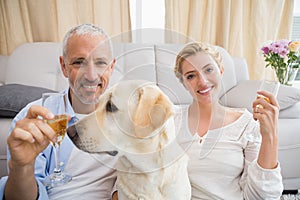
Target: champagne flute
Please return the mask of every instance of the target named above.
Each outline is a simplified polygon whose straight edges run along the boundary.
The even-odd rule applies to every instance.
[[[261,84],[259,90],[264,91],[266,91],[272,94],[276,98],[277,96],[280,84],[278,81],[274,80],[270,80],[264,79]],[[260,94],[256,97],[258,98],[262,98],[269,103],[270,103],[270,99]],[[255,106],[258,108],[263,108],[262,105],[258,104],[260,105]]]
[[[259,89],[261,91],[266,91],[273,94],[273,95],[276,99],[276,95],[277,96],[280,84],[277,80],[264,79],[261,83]],[[257,141],[259,138],[259,136],[255,135],[254,134],[249,132],[247,135],[246,134],[248,140],[253,141]],[[269,98],[264,96],[260,94],[258,94],[256,98],[262,98],[269,103],[270,103],[270,99]],[[257,106],[256,104],[255,111],[253,112],[257,112],[258,109],[264,107],[260,104],[258,104]]]
[[[71,176],[64,173],[63,173],[61,168],[60,167],[60,146],[63,139],[66,133],[67,125],[68,125],[67,106],[67,101],[66,94],[58,93],[43,93],[42,98],[42,105],[50,110],[55,116],[53,119],[49,120],[45,120],[50,127],[54,130],[57,136],[57,142],[53,143],[52,141],[51,144],[54,148],[55,165],[54,172],[46,177],[45,178],[43,182],[44,186],[54,187],[60,185],[62,185],[70,181],[72,178]]]
[[[276,98],[278,93],[280,84],[274,70],[266,70],[265,72],[264,79],[262,80],[260,85],[258,89],[260,91],[265,91],[271,93]],[[247,139],[251,141],[258,141],[260,136],[259,135],[255,135],[251,132],[250,132],[246,134]],[[269,103],[270,103],[270,99],[258,93],[256,97],[257,99],[262,98]],[[254,112],[257,112],[259,108],[263,108],[264,107],[260,104],[259,104],[254,108]],[[259,123],[258,120],[257,123]]]

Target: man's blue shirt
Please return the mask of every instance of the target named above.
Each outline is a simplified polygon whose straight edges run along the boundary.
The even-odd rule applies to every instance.
[[[42,200],[48,199],[47,189],[42,183],[42,181],[45,177],[53,172],[55,166],[54,157],[54,150],[51,144],[44,151],[40,153],[36,159],[35,164],[35,174],[39,189],[39,199]],[[65,165],[68,161],[74,146],[68,135],[66,135],[60,147],[60,153],[61,151],[60,158],[61,162],[65,164],[61,166],[63,171]],[[29,104],[19,112],[17,116],[13,120],[9,132],[11,133],[17,122],[21,119],[25,118],[29,109],[33,105],[42,105],[42,99],[33,102]],[[67,114],[71,116],[71,120],[69,122],[69,126],[75,123],[76,119],[74,111],[68,98],[67,109],[68,113]],[[0,180],[0,196],[3,200],[5,185],[8,177],[2,177]],[[10,158],[10,153],[7,148],[7,160],[11,159]],[[68,95],[68,89],[62,92]]]

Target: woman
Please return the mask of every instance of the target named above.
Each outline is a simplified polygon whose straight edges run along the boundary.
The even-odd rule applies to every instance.
[[[283,188],[278,160],[278,146],[277,123],[279,109],[278,103],[272,94],[262,91],[256,92],[271,99],[269,103],[263,99],[258,99],[253,102],[254,113],[253,115],[245,109],[228,108],[220,104],[218,98],[221,85],[221,79],[224,70],[220,53],[211,46],[203,43],[191,43],[184,47],[177,56],[176,60],[175,73],[180,81],[193,97],[192,103],[188,107],[181,109],[181,126],[179,132],[178,140],[184,147],[190,159],[188,168],[190,181],[192,186],[192,193],[193,199],[222,199],[239,200],[246,199],[253,200],[280,199]],[[261,105],[259,108],[255,105]]]

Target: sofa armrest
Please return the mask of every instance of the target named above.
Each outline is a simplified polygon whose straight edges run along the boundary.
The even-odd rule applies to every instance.
[[[226,106],[237,108],[247,108],[251,113],[253,109],[252,106],[252,102],[256,99],[257,91],[260,87],[261,81],[257,80],[241,80],[236,86],[231,89],[224,95],[220,98],[222,104]],[[300,118],[300,89],[295,88],[290,86],[282,85],[281,83],[278,93],[277,98],[280,108],[279,118]]]
[[[3,85],[5,82],[6,72],[7,62],[9,57],[4,55],[0,55],[0,85]]]
[[[279,114],[279,118],[282,119],[300,119],[300,101],[296,103],[295,104],[284,109],[280,110]]]
[[[300,149],[300,136],[299,132],[300,126],[300,119],[278,119],[278,138],[279,142],[278,147],[278,159],[280,163],[281,167],[281,173],[283,178],[284,190],[294,190],[300,188],[300,183],[299,179],[300,175],[299,167],[300,163],[299,157]]]
[[[6,176],[8,175],[7,168],[7,143],[6,143],[8,135],[9,135],[9,131],[13,118],[1,118],[0,121],[0,139],[1,137],[0,144],[0,179],[2,176]]]
[[[247,63],[245,59],[240,57],[233,57],[233,61],[235,66],[236,78],[238,83],[239,82],[243,80],[249,80],[249,74],[248,67]]]

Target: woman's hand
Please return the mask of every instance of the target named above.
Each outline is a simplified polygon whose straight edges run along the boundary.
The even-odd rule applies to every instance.
[[[276,168],[278,164],[278,132],[277,127],[279,111],[279,105],[277,101],[274,96],[270,93],[265,91],[258,91],[257,94],[265,96],[266,98],[260,98],[256,99],[253,103],[253,118],[259,121],[260,125],[260,133],[262,137],[262,141],[258,157],[258,164],[265,169],[269,169]]]
[[[273,136],[275,133],[277,136],[277,127],[279,111],[279,105],[276,99],[271,93],[264,91],[259,91],[257,92],[261,97],[261,95],[265,97],[266,98],[257,98],[253,103],[253,117],[254,119],[259,121],[260,125],[260,130],[262,137],[267,136]]]

